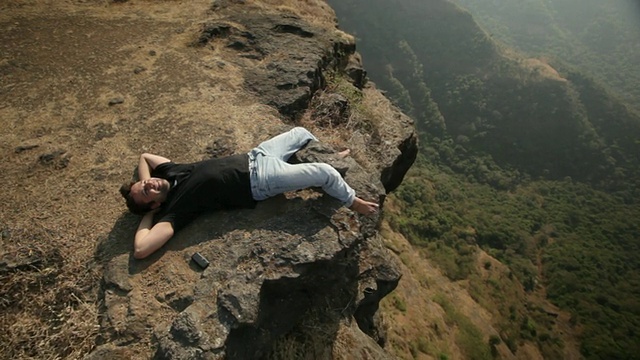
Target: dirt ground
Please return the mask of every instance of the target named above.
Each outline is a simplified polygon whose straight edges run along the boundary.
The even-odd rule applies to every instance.
[[[95,0],[78,1],[6,0],[0,4],[0,146],[2,157],[0,165],[4,184],[0,197],[1,257],[0,278],[0,353],[6,358],[79,358],[92,348],[99,330],[99,313],[100,262],[95,258],[97,244],[107,237],[116,223],[130,224],[132,237],[136,218],[128,215],[118,192],[120,184],[129,179],[140,154],[144,152],[158,153],[179,161],[195,161],[209,156],[204,150],[213,140],[232,135],[235,147],[229,151],[247,149],[272,134],[281,123],[273,109],[260,104],[242,91],[239,69],[225,59],[225,49],[190,47],[203,20],[216,15],[210,11],[211,1],[140,1],[118,2]]]

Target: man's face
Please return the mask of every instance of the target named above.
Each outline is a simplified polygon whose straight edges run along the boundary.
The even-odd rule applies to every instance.
[[[150,178],[150,179],[139,181],[132,185],[130,193],[136,203],[141,204],[151,204],[152,209],[158,207],[166,198],[170,188],[170,184],[167,180],[159,178]]]

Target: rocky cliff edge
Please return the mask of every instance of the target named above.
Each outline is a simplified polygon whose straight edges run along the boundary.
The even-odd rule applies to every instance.
[[[376,312],[380,300],[394,289],[402,275],[382,244],[377,228],[379,219],[359,216],[318,190],[308,189],[261,202],[255,210],[230,211],[204,215],[178,234],[156,254],[145,260],[134,260],[130,252],[137,216],[122,214],[108,234],[97,244],[96,259],[104,266],[98,345],[86,359],[153,357],[163,359],[350,358],[384,358],[384,329]],[[162,152],[180,162],[245,151],[258,142],[294,126],[306,126],[322,140],[295,155],[298,161],[325,161],[337,167],[361,197],[384,203],[385,195],[397,187],[417,155],[417,141],[412,121],[394,107],[368,82],[352,36],[337,30],[332,10],[323,3],[215,1],[199,8],[192,4],[193,20],[179,15],[154,23],[158,13],[168,13],[168,4],[111,4],[111,11],[120,11],[120,18],[146,25],[132,35],[128,49],[139,56],[132,72],[147,79],[113,92],[108,106],[120,106],[143,124],[121,121],[116,125],[135,137],[142,148],[130,145],[127,154],[139,151]],[[198,251],[212,263],[203,271],[190,258]],[[336,160],[332,153],[350,147],[351,157]],[[153,45],[149,45],[149,36],[138,39],[141,30],[153,33]],[[131,16],[126,6],[136,10]]]

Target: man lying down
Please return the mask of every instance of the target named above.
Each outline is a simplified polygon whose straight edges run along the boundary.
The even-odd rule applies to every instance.
[[[291,156],[312,140],[318,140],[309,131],[301,127],[297,127],[261,143],[248,153],[184,164],[175,163],[161,156],[146,153],[141,155],[138,169],[139,181],[123,184],[120,190],[130,211],[143,216],[137,229],[134,241],[134,258],[139,259],[145,258],[163,246],[173,235],[203,212],[233,208],[255,208],[256,202],[286,192],[312,187],[320,187],[329,195],[339,200],[346,206],[362,215],[372,215],[378,211],[378,204],[366,201],[356,196],[354,191],[334,168],[325,163],[311,163],[291,164],[286,162]],[[348,150],[340,154],[346,157]],[[154,224],[154,217],[158,219]]]

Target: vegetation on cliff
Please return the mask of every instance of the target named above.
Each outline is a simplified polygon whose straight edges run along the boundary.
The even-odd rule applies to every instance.
[[[637,40],[640,36],[639,18],[640,4],[634,0],[622,0],[610,3],[594,0],[528,0],[516,2],[494,1],[456,0],[454,2],[470,10],[475,18],[494,38],[504,42],[511,46],[532,56],[562,60],[586,71],[635,108],[640,110],[640,90],[637,85],[640,80],[640,72],[636,65],[640,60],[640,47]]]
[[[391,214],[390,221],[454,280],[470,279],[478,299],[489,298],[501,314],[501,339],[515,352],[524,340],[535,342],[545,357],[558,358],[564,346],[553,312],[536,310],[527,299],[505,299],[499,282],[473,285],[478,276],[475,264],[480,248],[507,265],[530,296],[543,295],[572,314],[570,324],[581,337],[580,351],[586,358],[635,358],[639,348],[634,340],[640,318],[640,303],[637,295],[640,228],[634,221],[640,213],[638,182],[640,171],[640,116],[585,74],[562,63],[525,58],[491,40],[466,11],[440,0],[370,1],[365,7],[356,1],[333,1],[341,26],[358,37],[358,49],[364,55],[365,65],[374,81],[407,112],[413,115],[421,132],[421,158],[397,193],[401,210]]]

